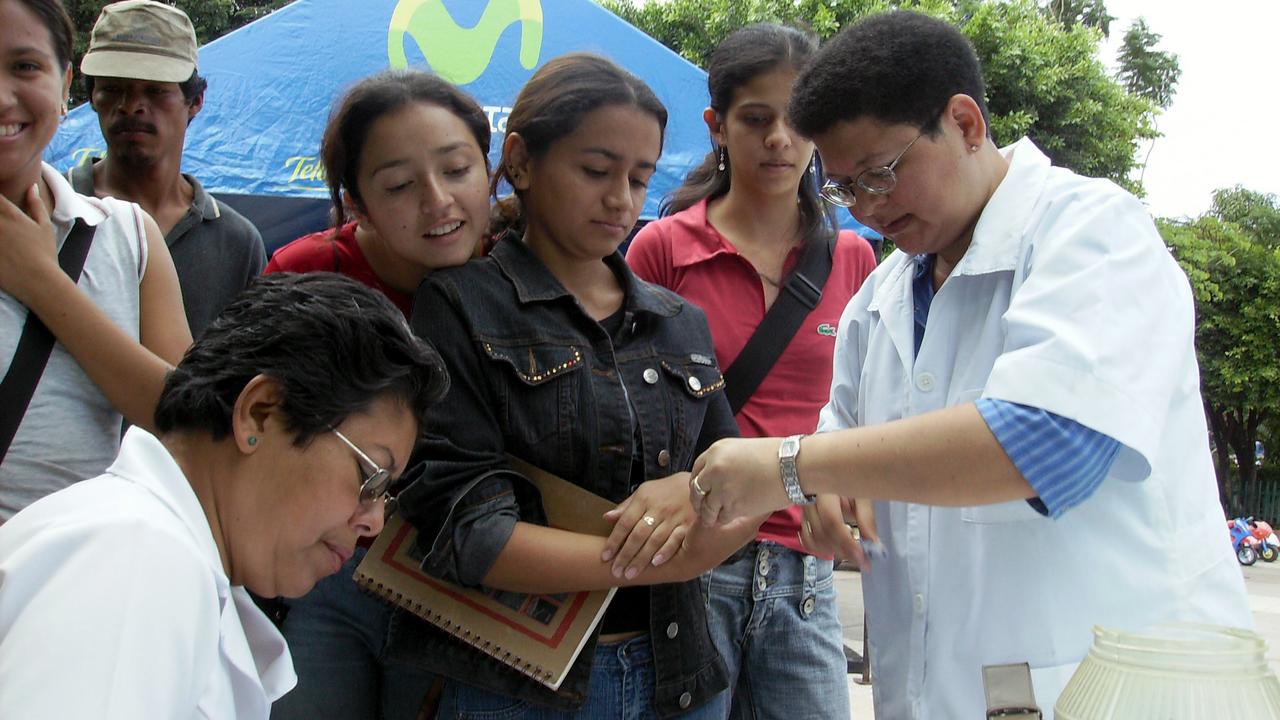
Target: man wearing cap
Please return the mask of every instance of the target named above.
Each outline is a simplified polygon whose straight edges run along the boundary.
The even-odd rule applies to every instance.
[[[207,83],[197,72],[197,41],[189,16],[177,8],[150,0],[126,0],[105,6],[93,29],[81,66],[91,105],[97,113],[108,151],[103,159],[73,167],[67,174],[75,190],[85,195],[110,196],[136,202],[154,218],[164,234],[178,274],[191,335],[197,338],[221,309],[264,269],[266,259],[261,235],[251,223],[228,206],[207,194],[195,178],[180,171],[186,128],[202,108]]]

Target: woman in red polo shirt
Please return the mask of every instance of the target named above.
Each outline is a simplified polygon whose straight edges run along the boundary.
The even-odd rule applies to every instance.
[[[809,243],[833,243],[832,269],[821,296],[770,371],[735,416],[744,436],[783,436],[813,432],[829,392],[835,336],[841,311],[876,265],[871,246],[854,232],[836,232],[832,216],[817,194],[819,182],[813,144],[797,135],[786,123],[785,108],[798,70],[816,49],[815,39],[791,28],[762,23],[744,28],[727,37],[712,55],[707,76],[712,106],[703,113],[715,147],[664,205],[663,218],[644,227],[631,244],[626,258],[639,277],[676,291],[706,311],[720,367],[731,366],[776,299]],[[712,635],[734,682],[733,717],[849,717],[846,670],[832,576],[833,560],[806,551],[805,541],[818,546],[809,529],[822,523],[806,523],[799,507],[777,512],[760,528],[756,540],[704,578]],[[839,517],[833,499],[821,499],[827,518]]]

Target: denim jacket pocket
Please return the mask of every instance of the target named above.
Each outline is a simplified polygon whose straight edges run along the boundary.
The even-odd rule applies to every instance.
[[[694,429],[702,428],[710,397],[723,392],[724,378],[717,367],[668,357],[661,359],[660,364],[673,391],[669,392],[674,433],[672,440],[673,453],[678,460],[672,469],[686,469],[692,462],[698,434]]]
[[[676,361],[668,359],[662,359],[661,365],[671,378],[675,380],[687,396],[696,400],[701,400],[723,389],[724,379],[719,369],[713,365],[707,365],[685,361]]]
[[[580,371],[587,363],[582,347],[566,344],[489,340],[480,342],[485,354],[495,365],[492,382],[500,398],[505,432],[517,440],[536,445],[556,436],[567,444],[571,438],[574,418],[580,392]],[[519,455],[520,448],[508,448]]]

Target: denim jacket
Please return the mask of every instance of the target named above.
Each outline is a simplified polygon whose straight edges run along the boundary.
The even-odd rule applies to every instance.
[[[420,530],[418,549],[426,572],[469,586],[478,586],[509,538],[517,519],[545,524],[535,490],[503,460],[507,452],[618,503],[633,493],[632,464],[637,436],[647,480],[689,469],[698,453],[719,438],[739,434],[725,395],[704,313],[671,292],[635,278],[619,253],[605,259],[625,289],[623,327],[612,339],[520,240],[507,236],[484,259],[433,273],[417,292],[411,326],[442,353],[452,380],[447,398],[431,409],[412,482],[400,496],[401,513]],[[698,581],[651,586],[649,625],[655,660],[655,706],[663,718],[698,706],[728,686],[724,667],[711,641]],[[494,692],[570,711],[585,701],[595,646],[594,635],[558,690],[554,692],[449,637],[403,611],[392,619],[388,656]]]

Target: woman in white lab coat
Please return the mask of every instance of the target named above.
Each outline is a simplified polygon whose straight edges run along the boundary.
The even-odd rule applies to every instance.
[[[1189,286],[1139,201],[1115,185],[1055,168],[1029,138],[1000,150],[990,139],[981,71],[969,43],[952,26],[916,13],[896,12],[868,17],[829,42],[797,81],[789,111],[794,126],[817,144],[830,178],[823,195],[896,242],[897,251],[876,270],[846,309],[839,326],[831,397],[815,437],[720,441],[695,462],[691,494],[704,521],[715,523],[779,508],[818,492],[854,497],[863,535],[882,539],[884,553],[863,576],[878,717],[981,718],[983,714],[983,666],[1029,662],[1038,704],[1049,710],[1089,646],[1094,623],[1130,629],[1173,619],[1251,626],[1242,580],[1226,539],[1209,452],[1193,343],[1194,317]],[[841,537],[844,555],[861,553],[851,539]]]
[[[292,687],[296,679],[284,640],[245,590],[267,597],[301,595],[351,557],[358,536],[374,535],[382,528],[385,490],[408,462],[425,408],[441,396],[448,381],[438,354],[412,335],[401,313],[382,295],[344,277],[320,273],[261,278],[220,315],[168,376],[155,414],[156,436],[137,426],[128,430],[115,463],[105,473],[35,501],[0,528],[0,705],[6,718],[209,718],[266,719],[271,703]]]

